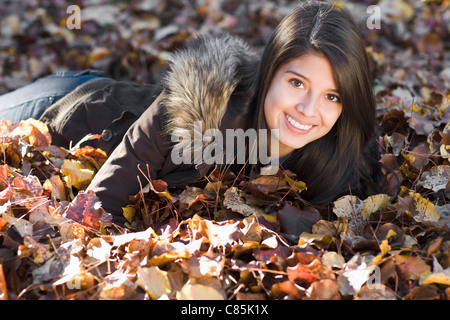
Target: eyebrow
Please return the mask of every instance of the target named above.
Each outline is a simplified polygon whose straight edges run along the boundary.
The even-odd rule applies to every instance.
[[[308,78],[301,74],[295,71],[291,70],[287,70],[286,73],[291,73],[308,81],[309,82],[311,81]],[[339,91],[336,89],[328,89],[328,90],[336,93],[339,94]]]

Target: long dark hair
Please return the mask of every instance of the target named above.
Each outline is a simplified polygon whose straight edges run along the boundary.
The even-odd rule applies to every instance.
[[[325,204],[341,195],[351,192],[359,194],[362,188],[360,181],[363,171],[361,167],[363,151],[373,136],[376,123],[375,105],[368,62],[364,42],[352,17],[345,9],[323,2],[308,1],[297,8],[282,20],[269,40],[262,55],[255,84],[256,88],[252,103],[254,107],[250,126],[257,129],[267,129],[264,113],[264,101],[273,77],[280,66],[293,59],[309,53],[322,54],[328,59],[332,67],[343,108],[341,115],[329,133],[299,149],[293,151],[282,166],[296,173],[298,179],[306,183],[308,190],[303,194],[305,199],[316,205]]]

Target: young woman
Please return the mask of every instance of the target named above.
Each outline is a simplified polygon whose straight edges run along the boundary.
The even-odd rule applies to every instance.
[[[369,147],[376,125],[375,108],[367,58],[363,41],[351,16],[346,10],[323,2],[306,2],[283,19],[268,41],[262,56],[258,57],[242,39],[230,36],[219,38],[198,35],[185,49],[175,53],[161,85],[148,85],[142,86],[101,79],[92,80],[76,88],[46,110],[40,118],[49,126],[56,143],[63,145],[79,140],[88,132],[105,134],[97,144],[111,155],[89,186],[101,200],[103,207],[115,216],[115,223],[123,223],[122,208],[129,203],[129,196],[139,193],[141,183],[147,182],[141,171],[147,172],[147,165],[152,179],[163,179],[170,186],[183,186],[203,178],[217,165],[207,161],[177,162],[174,155],[193,147],[179,136],[203,134],[209,130],[225,134],[231,129],[273,130],[276,134],[269,143],[277,145],[282,162],[281,166],[297,174],[296,178],[305,182],[308,188],[302,195],[313,205],[324,205],[344,194],[350,193],[363,197],[378,191],[371,179],[377,175],[377,159],[370,156]],[[204,151],[212,144],[202,140],[198,147]]]

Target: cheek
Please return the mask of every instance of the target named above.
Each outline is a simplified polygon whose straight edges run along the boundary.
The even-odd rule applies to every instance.
[[[273,95],[268,92],[265,99],[264,106],[264,114],[266,121],[267,124],[269,128],[267,129],[273,129],[274,127],[274,122],[277,109],[276,104],[276,100],[275,100]]]
[[[342,112],[342,107],[339,107],[325,113],[323,118],[326,126],[330,131],[339,118]]]

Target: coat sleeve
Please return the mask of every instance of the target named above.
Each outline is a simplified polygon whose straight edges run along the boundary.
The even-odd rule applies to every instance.
[[[138,165],[145,174],[147,174],[147,165],[149,166],[151,178],[156,178],[158,172],[162,167],[168,152],[168,147],[169,140],[163,130],[162,108],[160,104],[162,93],[141,116],[129,129],[121,142],[113,152],[94,178],[88,188],[88,190],[92,190],[100,198],[103,208],[118,219],[114,219],[121,224],[123,217],[121,208],[130,203],[129,196],[137,194],[140,190],[140,185],[137,177],[138,175],[143,187],[147,185],[149,181],[139,172]]]

